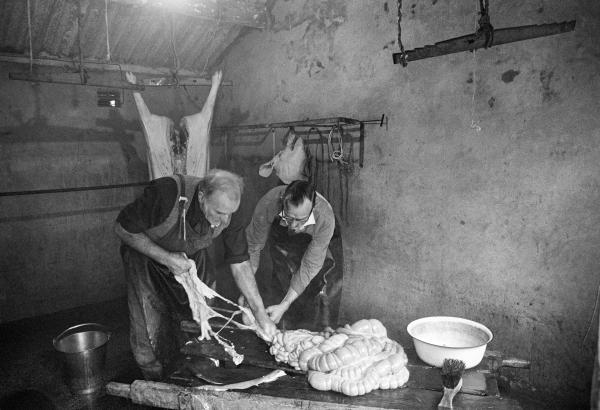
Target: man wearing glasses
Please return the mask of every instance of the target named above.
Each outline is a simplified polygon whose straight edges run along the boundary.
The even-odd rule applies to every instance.
[[[261,267],[272,265],[271,275],[259,274],[257,280],[267,307],[266,311],[273,322],[278,323],[283,319],[283,327],[317,328],[329,324],[319,303],[319,295],[323,296],[326,290],[327,274],[336,266],[328,248],[335,230],[335,217],[331,206],[325,198],[317,192],[309,182],[304,180],[296,180],[287,185],[278,186],[270,190],[259,200],[250,223],[246,229],[246,235],[251,265],[254,273]],[[260,254],[267,244],[264,254],[271,256],[260,263]]]

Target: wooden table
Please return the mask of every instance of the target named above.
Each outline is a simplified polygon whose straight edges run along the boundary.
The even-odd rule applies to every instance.
[[[441,379],[439,369],[427,365],[419,360],[413,349],[405,349],[409,360],[410,379],[404,388],[389,390],[376,390],[363,396],[350,397],[336,392],[324,392],[316,390],[309,385],[305,373],[276,362],[268,352],[268,346],[252,333],[231,329],[224,329],[220,334],[235,343],[237,351],[245,356],[244,364],[264,374],[273,369],[283,369],[287,374],[278,380],[245,390],[220,392],[201,390],[194,388],[205,383],[199,379],[182,377],[171,379],[171,383],[160,383],[136,380],[131,385],[111,382],[106,386],[109,394],[130,398],[135,403],[171,409],[279,409],[290,408],[333,409],[436,409],[442,395]],[[465,372],[463,378],[463,388],[453,401],[456,409],[521,409],[517,401],[499,396],[495,370],[499,359],[497,352],[489,352],[481,364]],[[226,361],[231,360],[216,342],[201,342],[193,341],[182,348],[182,353],[189,357],[211,357]],[[195,325],[189,324],[188,331],[193,334]]]

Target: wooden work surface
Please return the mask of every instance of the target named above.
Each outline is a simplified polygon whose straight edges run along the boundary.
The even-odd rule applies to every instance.
[[[400,389],[384,390],[376,390],[363,396],[351,397],[335,392],[323,392],[316,390],[309,385],[305,374],[284,364],[277,363],[268,352],[268,345],[251,332],[225,328],[219,334],[233,342],[238,353],[245,355],[244,366],[268,369],[282,369],[288,374],[276,381],[238,392],[238,400],[248,394],[261,402],[288,406],[289,402],[304,407],[308,405],[313,408],[437,408],[442,392],[440,371],[420,361],[412,349],[405,349],[409,360],[408,368],[411,375],[406,386]],[[481,364],[475,368],[466,371],[463,377],[463,389],[454,399],[455,408],[487,408],[510,409],[521,408],[516,401],[500,397],[495,374],[488,369],[486,357]],[[182,353],[190,357],[198,356],[215,358],[226,361],[222,366],[230,366],[231,359],[215,341],[199,341],[192,337],[187,345],[182,349]],[[181,387],[189,388],[206,383],[198,379],[193,380],[182,380]],[[185,322],[181,327],[193,336],[195,329],[195,324]],[[212,395],[221,394],[224,399],[228,395],[236,392],[211,392]],[[193,394],[205,395],[205,391]]]

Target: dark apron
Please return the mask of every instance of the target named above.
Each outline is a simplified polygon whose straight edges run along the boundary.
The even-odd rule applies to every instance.
[[[320,330],[328,326],[335,326],[339,304],[339,297],[342,277],[341,270],[342,266],[338,266],[331,252],[329,252],[320,271],[311,281],[305,290],[292,304],[284,315],[280,324],[284,328],[294,329],[301,328],[315,330]],[[289,289],[291,279],[300,267],[302,258],[312,239],[311,235],[304,233],[290,234],[287,227],[281,225],[281,217],[276,217],[271,226],[268,241],[268,246],[272,261],[271,292],[270,303],[279,304]],[[334,234],[332,241],[340,238]],[[332,296],[334,305],[332,310]]]
[[[197,188],[189,182],[185,184],[185,177],[177,175],[180,192],[179,197],[188,197],[188,203],[178,202],[177,217],[175,221],[165,221],[166,225],[175,222],[161,237],[152,238],[159,246],[170,252],[183,252],[196,263],[198,278],[210,287],[214,284],[214,266],[209,254],[208,249],[212,244],[214,237],[221,233],[223,226],[216,232],[212,229],[202,234],[195,231],[189,223],[189,218],[182,218],[182,213],[188,209]],[[149,258],[148,264],[152,280],[163,292],[171,308],[188,313],[189,309],[189,301],[184,288],[174,277],[167,267]],[[171,214],[168,219],[175,219]]]
[[[129,285],[134,287],[140,298],[150,302],[142,304],[144,326],[157,359],[164,365],[170,363],[186,338],[180,328],[180,320],[193,320],[187,295],[182,285],[178,283],[167,267],[123,244],[122,250],[123,258],[133,267],[129,270],[136,272],[134,277],[128,279]],[[209,249],[215,236],[222,232],[223,227],[216,232],[211,229],[203,234],[196,232],[189,223],[189,219],[181,217],[189,206],[195,194],[198,178],[190,178],[177,175],[177,180],[181,197],[189,196],[187,203],[181,202],[176,203],[167,220],[160,225],[145,232],[153,241],[166,250],[172,252],[184,252],[191,259],[195,261],[199,279],[209,286],[214,287],[215,278],[213,261],[209,254]],[[185,225],[185,240],[182,238]]]

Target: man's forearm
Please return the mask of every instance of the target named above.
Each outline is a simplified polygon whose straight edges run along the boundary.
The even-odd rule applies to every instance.
[[[260,260],[260,251],[256,252],[251,252],[253,251],[249,249],[249,256],[250,258],[248,262],[250,264],[253,275],[255,276],[259,266]]]
[[[285,305],[289,308],[290,305],[299,297],[299,293],[298,293],[293,289],[290,287],[287,292],[280,304]]]
[[[155,243],[144,233],[138,233],[134,234],[127,231],[118,223],[115,223],[115,232],[121,240],[132,248],[161,264],[168,265],[170,253]]]
[[[253,312],[264,311],[264,304],[259,292],[252,267],[249,261],[247,261],[240,263],[231,265],[232,274],[238,287],[244,296],[250,307]]]

